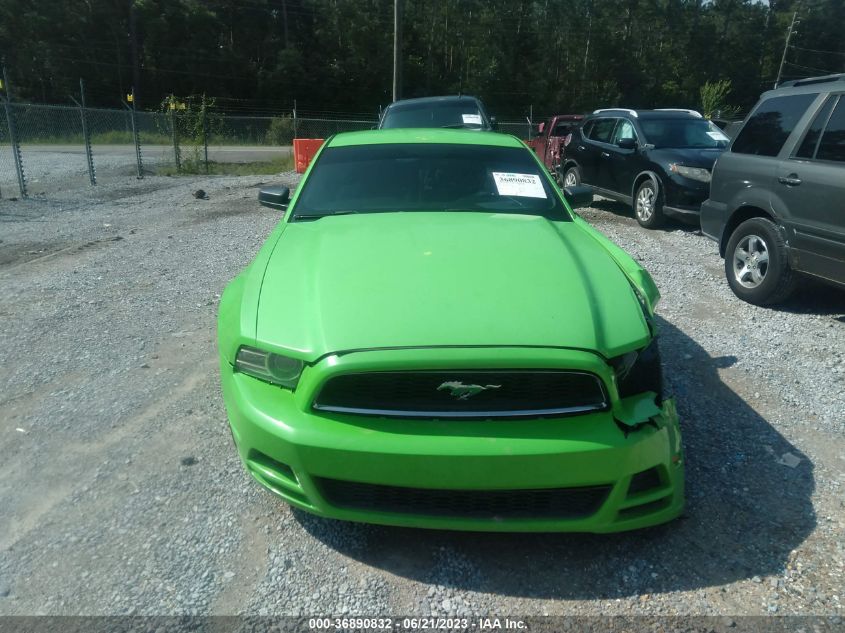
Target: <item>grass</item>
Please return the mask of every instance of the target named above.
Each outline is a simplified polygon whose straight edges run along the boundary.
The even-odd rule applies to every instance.
[[[207,173],[203,161],[186,160],[182,162],[182,170],[177,170],[174,165],[162,166],[155,171],[156,175],[171,176],[208,175],[232,175],[236,176],[255,175],[270,175],[292,170],[294,166],[293,157],[285,156],[266,161],[240,162],[221,162],[209,161]]]

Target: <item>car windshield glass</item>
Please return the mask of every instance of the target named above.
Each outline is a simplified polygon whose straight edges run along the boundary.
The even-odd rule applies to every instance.
[[[665,119],[642,119],[639,123],[648,143],[652,144],[657,148],[689,148],[718,149],[725,148],[729,142],[729,138],[716,126],[709,121],[702,119],[669,118]]]
[[[335,214],[354,213],[436,211],[455,212],[480,212],[539,215],[555,220],[571,219],[545,173],[527,149],[479,145],[447,144],[376,144],[348,147],[326,148],[320,155],[305,183],[293,210],[293,220],[312,219]]]
[[[394,105],[388,109],[381,124],[381,128],[419,128],[442,127],[465,127],[473,129],[479,129],[486,126],[479,109],[473,101],[444,101]]]

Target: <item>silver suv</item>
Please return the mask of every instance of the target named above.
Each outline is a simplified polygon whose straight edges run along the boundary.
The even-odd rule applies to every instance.
[[[763,95],[726,152],[718,160],[713,171],[709,196],[700,209],[702,232],[719,243],[720,254],[724,257],[727,280],[734,293],[743,300],[760,305],[782,302],[796,286],[798,273],[808,274],[845,287],[845,74],[840,74],[787,82]]]

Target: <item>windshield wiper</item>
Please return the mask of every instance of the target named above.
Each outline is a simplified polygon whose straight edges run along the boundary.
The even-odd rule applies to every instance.
[[[342,210],[333,212],[321,214],[298,214],[294,216],[293,220],[317,220],[325,217],[345,215],[361,213],[356,210]]]
[[[448,125],[442,125],[440,129],[459,129],[463,128],[468,129],[476,129],[476,127],[480,128],[482,126],[479,124],[475,124],[471,125],[467,124],[452,124]]]

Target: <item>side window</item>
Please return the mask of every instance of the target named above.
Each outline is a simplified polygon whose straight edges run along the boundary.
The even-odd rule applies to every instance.
[[[610,143],[616,119],[601,119],[596,120],[590,132],[589,138],[594,141],[606,143]]]
[[[788,137],[811,103],[817,98],[818,94],[801,94],[769,98],[760,105],[742,129],[733,144],[731,150],[735,153],[751,154],[766,156],[776,156],[780,151]]]
[[[624,119],[620,119],[619,124],[616,126],[611,143],[616,144],[623,139],[637,139],[636,133],[632,124],[630,121]]]
[[[829,120],[826,128],[821,138],[816,155],[816,159],[841,162],[845,162],[845,98],[840,96],[837,104]]]
[[[814,158],[816,149],[820,135],[826,124],[833,106],[836,101],[836,97],[830,97],[826,101],[822,108],[815,117],[794,157],[805,158]]]
[[[566,136],[571,132],[573,127],[571,123],[563,122],[556,125],[553,132],[553,136],[560,137]]]
[[[581,131],[584,138],[589,138],[592,131],[594,125],[594,121],[589,121],[584,124]]]

